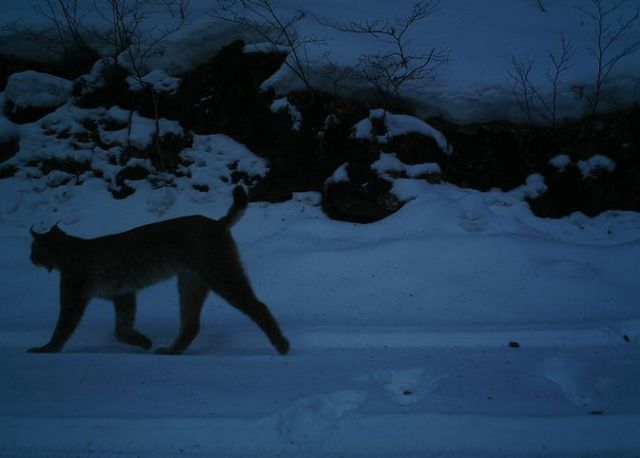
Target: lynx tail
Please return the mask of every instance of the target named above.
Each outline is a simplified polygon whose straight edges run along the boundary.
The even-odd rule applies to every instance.
[[[233,203],[229,210],[227,215],[220,220],[222,222],[229,227],[233,226],[241,217],[248,204],[248,200],[247,195],[245,191],[241,186],[236,186],[233,191]]]

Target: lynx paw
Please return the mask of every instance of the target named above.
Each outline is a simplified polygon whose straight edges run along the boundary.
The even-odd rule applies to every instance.
[[[34,347],[27,350],[28,353],[55,353],[60,351],[60,349],[47,345],[43,345],[45,346],[38,347]]]
[[[282,337],[278,342],[274,344],[279,354],[284,355],[288,353],[290,349],[290,344],[288,340],[284,337]]]
[[[117,340],[127,344],[140,347],[146,350],[150,349],[152,345],[151,340],[144,335],[134,330],[119,330],[115,333]]]
[[[160,355],[179,355],[180,353],[167,347],[161,347],[157,349],[156,349],[154,353]]]
[[[152,341],[144,335],[138,333],[134,336],[132,336],[132,339],[128,342],[132,345],[140,347],[144,349],[145,350],[149,350],[152,346]]]
[[[139,342],[138,346],[142,347],[145,350],[149,350],[152,346],[152,341],[149,339],[145,337],[144,339]]]

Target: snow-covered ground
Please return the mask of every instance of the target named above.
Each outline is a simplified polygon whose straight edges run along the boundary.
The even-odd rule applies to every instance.
[[[63,352],[53,355],[26,354],[24,349],[47,342],[57,315],[58,274],[34,267],[28,260],[30,224],[47,226],[60,219],[62,228],[76,235],[91,237],[122,230],[147,222],[183,214],[223,215],[230,201],[230,186],[219,179],[207,194],[182,187],[155,189],[143,184],[127,200],[113,201],[102,180],[89,179],[81,186],[69,184],[38,193],[32,186],[43,178],[0,180],[3,205],[0,221],[0,358],[5,376],[0,380],[0,456],[427,456],[637,456],[640,451],[640,311],[637,306],[640,260],[640,214],[611,211],[591,220],[578,214],[559,220],[543,220],[533,216],[521,198],[538,187],[535,179],[513,192],[479,192],[414,180],[396,180],[393,191],[408,202],[397,214],[375,224],[361,225],[331,221],[319,210],[319,194],[303,193],[283,204],[252,204],[233,231],[257,293],[272,308],[293,346],[289,356],[277,356],[258,328],[212,294],[205,305],[201,334],[183,357],[158,356],[119,344],[112,335],[112,304],[96,299]],[[177,329],[178,306],[175,280],[152,287],[140,295],[138,325],[159,346],[169,343]],[[215,158],[218,147],[260,169],[259,159],[224,136],[200,138]],[[214,173],[222,169],[220,163],[192,165]]]
[[[523,199],[545,191],[541,176],[533,176],[512,192],[482,192],[410,179],[395,179],[393,193],[406,203],[396,214],[374,224],[362,225],[331,221],[321,212],[318,193],[298,193],[289,203],[252,203],[233,231],[257,295],[272,309],[293,346],[289,355],[279,357],[255,325],[212,294],[205,305],[201,332],[187,353],[178,357],[159,356],[118,343],[113,336],[113,306],[106,301],[94,300],[75,334],[60,354],[26,354],[25,349],[47,342],[56,320],[59,275],[31,265],[29,228],[46,229],[56,222],[72,235],[92,237],[125,230],[144,223],[187,214],[222,217],[231,202],[230,163],[251,175],[264,175],[269,164],[223,134],[195,136],[193,147],[181,153],[190,160],[191,176],[172,179],[172,186],[155,187],[146,181],[130,182],[137,192],[124,200],[113,200],[104,181],[118,171],[106,156],[59,133],[81,131],[84,118],[94,120],[105,143],[121,141],[125,133],[101,128],[127,114],[116,108],[85,110],[67,104],[36,123],[16,126],[0,116],[0,139],[20,137],[20,152],[9,161],[20,166],[16,177],[0,180],[0,451],[0,456],[167,456],[395,456],[493,457],[640,456],[640,213],[611,211],[590,219],[578,213],[556,221],[534,217]],[[515,114],[505,74],[513,53],[543,59],[562,29],[570,32],[581,58],[566,77],[582,82],[592,62],[583,58],[592,33],[567,2],[545,0],[546,14],[533,1],[509,0],[488,3],[450,0],[427,23],[430,34],[414,38],[434,40],[451,51],[451,61],[440,68],[431,93],[416,93],[416,99],[459,120]],[[174,280],[148,288],[139,295],[138,326],[159,348],[173,339],[178,325],[178,298]],[[215,30],[206,16],[164,44],[167,50],[157,67],[186,68],[227,40],[231,29]],[[388,15],[404,2],[280,1],[278,8],[306,7],[326,16],[355,17]],[[70,157],[102,171],[102,179],[85,173],[77,186],[75,176],[58,171],[43,176],[28,160]],[[368,44],[359,37],[333,37],[332,56],[353,60]],[[616,92],[633,94],[632,74],[640,65],[637,55],[618,67]],[[425,124],[399,115],[388,119],[397,134],[410,127],[440,137]],[[150,141],[150,120],[135,116],[133,138],[142,147]],[[2,18],[13,19],[28,11],[25,1],[4,0]],[[374,164],[383,174],[404,166],[390,153]],[[585,173],[612,165],[600,159],[584,163]],[[162,130],[177,133],[180,126],[166,119]],[[406,169],[408,177],[426,172]],[[293,108],[281,102],[274,110]],[[192,188],[207,184],[207,193]],[[288,81],[282,73],[274,82]],[[28,52],[17,44],[14,52]]]

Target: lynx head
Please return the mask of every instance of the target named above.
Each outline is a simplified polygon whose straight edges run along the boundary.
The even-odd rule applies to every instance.
[[[56,224],[47,233],[38,233],[33,230],[33,226],[30,230],[33,239],[31,247],[31,253],[30,258],[33,264],[37,266],[41,266],[46,268],[50,271],[59,265],[59,255],[62,241],[67,236]]]

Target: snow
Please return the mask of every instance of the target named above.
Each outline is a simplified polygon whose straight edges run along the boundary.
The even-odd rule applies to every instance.
[[[353,137],[358,139],[369,140],[375,140],[381,143],[387,143],[391,138],[411,133],[417,133],[433,139],[441,150],[449,155],[453,152],[444,135],[424,121],[416,117],[407,115],[390,113],[382,109],[371,110],[368,117],[360,121],[353,126]],[[382,135],[375,135],[372,120],[382,120],[385,128],[385,133]]]
[[[146,87],[151,87],[156,94],[174,94],[178,89],[181,83],[181,79],[173,77],[162,70],[154,70],[139,78],[131,76],[127,77],[127,82],[131,90],[136,91],[141,91]]]
[[[545,181],[543,176],[539,174],[533,174],[526,178],[526,182],[524,184],[510,191],[509,194],[513,195],[520,199],[534,199],[546,192],[547,188]]]
[[[606,156],[599,154],[597,154],[584,161],[578,161],[577,166],[580,171],[583,178],[587,178],[591,176],[595,171],[602,170],[612,172],[616,166],[615,162]]]
[[[338,183],[343,182],[349,182],[348,167],[348,163],[344,163],[335,170],[331,177],[326,180],[326,184]]]
[[[115,65],[115,59],[108,57],[103,57],[96,62],[92,67],[89,73],[81,76],[76,80],[80,85],[83,96],[84,95],[90,94],[96,89],[105,87],[107,83],[104,78],[104,73],[111,67]]]
[[[569,155],[563,154],[559,154],[550,159],[549,164],[556,168],[559,171],[563,171],[565,170],[567,166],[571,164],[571,159]]]
[[[108,144],[118,143],[122,145],[128,144],[142,150],[149,148],[152,144],[158,130],[160,138],[170,134],[180,137],[184,135],[184,131],[178,122],[162,118],[157,119],[158,124],[156,127],[156,120],[140,116],[138,112],[133,112],[131,118],[131,125],[119,130],[113,131],[102,130],[100,134],[102,141]],[[125,111],[117,108],[110,110],[109,115],[113,116],[114,112],[121,116]]]
[[[361,225],[331,221],[321,212],[317,193],[296,194],[291,201],[278,204],[252,203],[233,231],[256,292],[271,307],[292,343],[292,352],[284,357],[277,356],[258,328],[212,294],[206,301],[200,334],[185,356],[161,357],[118,343],[112,335],[113,306],[96,299],[62,353],[54,355],[25,354],[24,349],[47,340],[57,316],[58,276],[29,263],[29,227],[45,228],[58,221],[64,230],[86,238],[119,231],[163,218],[197,213],[219,218],[231,201],[230,165],[251,174],[263,175],[269,165],[228,136],[195,136],[194,147],[182,153],[191,163],[188,174],[162,189],[139,181],[135,194],[124,200],[112,200],[103,181],[95,178],[34,192],[41,178],[1,179],[0,236],[0,359],[7,374],[0,382],[0,454],[7,456],[129,455],[144,456],[409,456],[524,456],[637,455],[640,449],[636,426],[639,420],[640,314],[636,305],[640,251],[640,214],[610,211],[592,219],[579,214],[551,221],[534,217],[522,198],[540,190],[544,182],[534,175],[517,190],[481,192],[412,179],[392,178],[396,195],[407,202],[397,213],[375,224]],[[174,280],[144,290],[139,296],[138,327],[161,346],[176,333],[178,301]],[[209,184],[209,192],[194,191],[194,183]],[[381,156],[381,165],[394,163],[392,154]]]
[[[51,75],[30,70],[11,74],[8,79],[5,94],[6,100],[14,104],[13,111],[29,107],[55,107],[63,104],[71,97],[72,85],[70,81]]]
[[[302,115],[298,109],[294,105],[289,102],[287,98],[281,98],[273,101],[272,106],[271,104],[270,108],[272,112],[277,113],[283,111],[287,112],[291,118],[292,122],[292,130],[297,131],[301,130]]]
[[[182,185],[186,189],[196,186],[207,186],[211,191],[205,194],[195,191],[191,191],[197,200],[210,199],[218,193],[223,192],[227,193],[229,185],[233,179],[233,172],[245,173],[250,180],[265,176],[268,170],[268,162],[248,150],[245,146],[222,134],[213,135],[194,135],[193,146],[182,151],[181,158],[192,163],[186,170],[182,170],[188,177],[184,177],[177,180],[178,186]]]
[[[389,177],[389,173],[405,173],[408,178],[416,178],[430,174],[440,174],[441,170],[438,164],[434,163],[429,163],[413,165],[407,165],[398,159],[396,154],[392,153],[390,154],[380,153],[380,157],[376,162],[372,163],[371,168],[383,175]]]
[[[134,158],[127,163],[150,170],[153,179],[127,182],[136,193],[117,201],[110,194],[125,146],[149,147],[156,126],[152,120],[119,108],[82,109],[65,103],[67,81],[53,90],[8,89],[0,98],[58,97],[62,106],[37,122],[16,126],[0,114],[0,140],[20,138],[20,152],[1,164],[18,166],[17,176],[0,180],[0,366],[0,456],[245,456],[366,456],[521,457],[640,456],[640,310],[636,304],[640,289],[640,213],[608,211],[592,219],[578,212],[559,220],[534,217],[526,201],[546,192],[543,176],[532,175],[516,190],[483,192],[411,178],[437,172],[434,164],[406,166],[393,154],[381,153],[374,167],[394,183],[392,191],[404,204],[398,212],[374,224],[360,225],[329,220],[321,210],[319,193],[296,193],[291,201],[276,204],[252,203],[232,230],[256,293],[272,309],[293,347],[289,356],[278,356],[255,325],[212,294],[205,303],[200,336],[182,357],[159,356],[118,343],[113,336],[113,306],[104,300],[93,300],[78,329],[59,355],[26,354],[24,349],[46,342],[56,322],[59,275],[36,267],[29,262],[30,229],[45,230],[55,223],[73,235],[91,237],[122,231],[157,220],[192,214],[221,217],[230,206],[234,175],[241,174],[250,183],[268,172],[269,163],[226,135],[193,135],[193,146],[180,153],[187,163],[176,178],[156,172],[148,159]],[[562,30],[573,39],[577,56],[559,96],[562,116],[583,113],[569,86],[591,84],[593,25],[565,1],[545,0],[546,14],[532,1],[473,2],[449,0],[411,36],[416,50],[438,45],[450,51],[450,61],[437,69],[434,78],[406,88],[403,94],[422,113],[441,113],[454,120],[519,119],[507,76],[511,55],[527,55],[542,66]],[[145,63],[160,82],[205,60],[237,37],[248,40],[247,51],[262,48],[259,38],[205,14],[210,2],[191,0],[198,19],[166,39]],[[169,342],[177,332],[179,308],[175,281],[164,282],[139,293],[137,327],[151,337],[156,348]],[[309,46],[310,63],[322,55],[343,66],[354,64],[363,52],[374,52],[379,43],[321,26],[311,16],[303,18],[304,31],[326,39]],[[278,11],[290,12],[301,6],[329,18],[395,17],[410,2],[273,0]],[[616,67],[607,104],[638,101],[637,81],[640,60],[637,53]],[[414,131],[432,137],[445,152],[451,151],[442,134],[418,118],[387,112],[384,140]],[[55,171],[44,174],[32,163],[50,159],[88,161],[103,177]],[[3,19],[43,25],[24,1],[4,0]],[[19,55],[47,54],[6,30],[0,37],[0,50]],[[297,83],[284,67],[267,82],[283,96],[275,110],[293,108],[282,100]],[[614,169],[615,163],[601,154],[577,163],[584,176]],[[109,151],[76,138],[91,120]],[[354,135],[371,139],[376,109],[354,127]],[[161,133],[185,134],[175,121],[160,120]],[[367,99],[372,94],[352,81],[343,90]],[[348,181],[347,166],[342,164],[329,180]],[[89,74],[88,86],[101,85],[101,66]],[[558,155],[550,163],[560,169],[572,163],[570,157]],[[58,80],[38,75],[38,88]],[[109,130],[132,121],[132,129]],[[153,15],[149,27],[161,21]]]
[[[535,1],[497,0],[489,3],[448,0],[433,14],[410,29],[407,36],[409,53],[418,53],[435,48],[448,54],[447,62],[435,68],[430,77],[407,83],[401,89],[400,97],[413,106],[420,115],[441,115],[453,121],[465,123],[501,119],[527,120],[513,92],[513,80],[509,78],[513,57],[529,59],[533,62],[531,81],[548,101],[552,97],[548,74],[551,69],[550,52],[559,52],[561,34],[571,41],[574,55],[566,72],[562,73],[557,96],[557,119],[576,118],[584,114],[596,80],[597,68],[594,51],[597,41],[596,23],[572,4],[562,0],[544,0],[546,12],[542,12]],[[309,0],[273,0],[274,11],[284,19],[293,17],[300,8],[309,11],[297,25],[299,36],[308,44],[300,49],[311,83],[319,89],[334,93],[334,82],[322,76],[329,62],[342,69],[357,65],[361,56],[385,53],[394,49],[389,45],[365,35],[345,33],[323,24],[377,19],[388,20],[406,17],[414,2],[404,1],[391,3],[385,0],[351,1],[347,7],[342,0],[313,1]],[[218,19],[209,0],[193,0],[189,2],[191,12],[185,25],[172,33],[167,33],[181,24],[178,17],[168,15],[156,7],[146,13],[141,27],[143,36],[153,43],[153,37],[165,37],[154,45],[142,63],[145,71],[162,70],[173,76],[191,69],[215,55],[222,48],[238,38],[246,41],[246,51],[272,50],[263,37],[240,25]],[[51,47],[34,45],[20,29],[47,27],[43,16],[36,13],[29,2],[18,0],[4,0],[2,22],[19,26],[17,32],[9,28],[0,33],[0,53],[50,61],[55,54]],[[640,93],[636,75],[640,72],[640,51],[619,60],[612,70],[601,107],[605,110],[632,105],[640,100]],[[284,66],[263,84],[264,89],[272,88],[282,96],[305,87],[291,69]],[[349,78],[340,85],[339,92],[369,101],[376,98],[375,91],[357,78]],[[79,16],[88,26],[109,30],[104,17],[92,9],[93,1],[80,4]],[[608,49],[607,57],[613,57],[633,41],[640,24],[637,24]],[[613,30],[619,17],[631,17],[638,2],[634,0],[626,3],[606,26]],[[106,11],[106,0],[96,2],[100,11]]]

